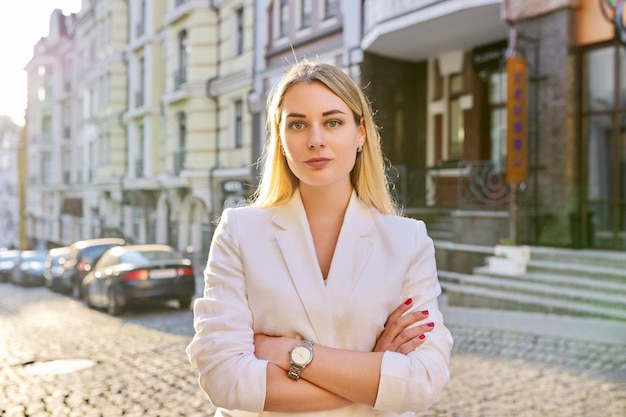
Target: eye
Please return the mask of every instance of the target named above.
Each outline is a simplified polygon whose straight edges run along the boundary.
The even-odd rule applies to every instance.
[[[289,127],[292,129],[299,130],[303,128],[305,124],[299,121],[294,121],[289,124]]]
[[[327,125],[332,128],[337,127],[338,127],[343,124],[342,123],[340,120],[332,119],[327,122]]]

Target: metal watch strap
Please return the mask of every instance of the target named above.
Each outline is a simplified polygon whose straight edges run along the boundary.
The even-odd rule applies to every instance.
[[[292,363],[290,358],[290,367],[288,373],[289,378],[296,380],[300,379],[300,375],[303,370],[306,366],[306,365],[302,366]],[[295,346],[305,345],[310,349],[312,350],[313,346],[313,342],[310,341],[305,339],[300,342]]]

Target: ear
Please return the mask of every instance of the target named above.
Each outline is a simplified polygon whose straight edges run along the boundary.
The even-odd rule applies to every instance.
[[[367,138],[367,134],[365,126],[364,118],[362,117],[361,116],[360,121],[360,122],[358,126],[358,143],[359,147],[363,146]]]

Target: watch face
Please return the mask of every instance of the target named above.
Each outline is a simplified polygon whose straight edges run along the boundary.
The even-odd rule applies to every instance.
[[[309,349],[304,346],[297,346],[292,350],[291,357],[292,361],[298,365],[307,365],[311,358],[311,353]]]

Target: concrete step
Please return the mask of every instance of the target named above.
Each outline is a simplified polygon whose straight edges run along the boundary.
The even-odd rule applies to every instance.
[[[499,277],[465,274],[439,270],[440,282],[451,302],[457,305],[469,307],[489,307],[519,310],[551,312],[612,318],[626,321],[626,294],[611,292],[610,288],[605,291],[566,287],[555,285],[556,281],[549,284],[531,280],[521,280],[517,277]]]
[[[531,258],[527,265],[527,271],[529,272],[570,276],[575,277],[584,277],[595,278],[599,280],[607,280],[619,282],[626,282],[626,269],[619,266],[609,265],[594,265],[571,261],[573,262],[542,260],[538,260]]]
[[[626,277],[626,252],[620,251],[609,251],[589,249],[571,249],[544,247],[531,247],[531,259],[534,261],[559,262],[565,264],[586,266],[609,267],[615,268],[622,271]]]
[[[515,277],[516,280],[544,284],[554,285],[563,288],[576,288],[590,291],[607,292],[626,295],[626,279],[608,279],[596,278],[586,275],[577,276],[573,274],[564,275],[555,273],[547,273],[543,272],[528,272],[520,276]],[[501,276],[491,273],[486,265],[474,269],[474,273],[479,275],[506,278],[510,280],[510,276]]]

